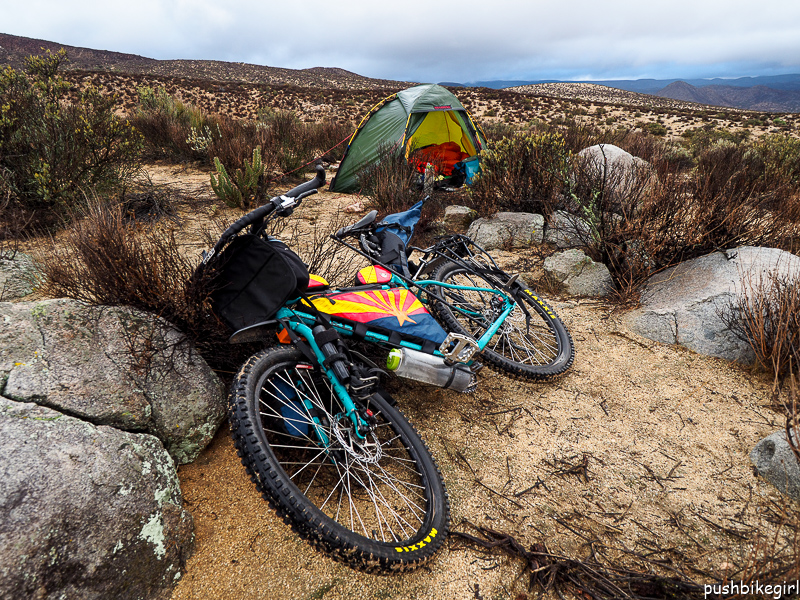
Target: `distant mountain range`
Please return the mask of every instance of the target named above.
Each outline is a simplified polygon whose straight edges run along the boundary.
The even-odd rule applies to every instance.
[[[698,79],[680,80],[676,79],[658,80],[654,79],[587,81],[576,82],[553,80],[515,81],[509,80],[480,81],[463,84],[448,82],[441,84],[456,87],[485,87],[497,89],[546,83],[591,83],[632,92],[715,106],[767,112],[800,112],[800,74],[788,74],[786,75],[750,77],[731,79]]]

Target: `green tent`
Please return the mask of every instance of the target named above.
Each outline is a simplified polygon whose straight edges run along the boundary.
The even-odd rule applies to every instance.
[[[407,158],[415,159],[414,153],[418,151],[428,154],[418,154],[416,159],[434,156],[441,160],[446,155],[451,167],[453,162],[462,158],[475,156],[486,144],[485,137],[466,110],[452,93],[437,84],[424,84],[401,91],[386,98],[372,108],[359,125],[349,142],[336,175],[330,185],[330,191],[351,192],[358,188],[357,175],[361,169],[378,161],[386,151],[404,152]]]

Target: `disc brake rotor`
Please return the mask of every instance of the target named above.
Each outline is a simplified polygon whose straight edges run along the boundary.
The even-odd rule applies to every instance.
[[[367,432],[364,439],[360,439],[356,436],[352,422],[346,414],[341,413],[335,417],[332,429],[334,434],[342,450],[343,450],[354,459],[360,462],[372,464],[376,464],[382,459],[382,448],[380,443],[373,431]]]

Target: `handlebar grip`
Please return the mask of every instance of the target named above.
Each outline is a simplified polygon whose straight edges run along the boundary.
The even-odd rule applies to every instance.
[[[317,165],[316,168],[316,174],[315,178],[296,187],[284,193],[283,196],[294,198],[305,192],[319,188],[326,184],[326,173],[324,167]]]
[[[274,206],[270,203],[261,206],[240,218],[228,227],[223,233],[214,247],[214,253],[218,252],[232,237],[257,220],[262,218],[266,215],[274,210]]]

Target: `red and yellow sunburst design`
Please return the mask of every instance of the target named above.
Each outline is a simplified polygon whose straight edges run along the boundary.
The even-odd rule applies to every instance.
[[[322,289],[329,286],[329,283],[322,277],[318,275],[314,274],[309,274],[309,281],[308,290]]]
[[[446,338],[447,333],[437,322],[413,293],[403,288],[393,288],[386,290],[374,290],[333,292],[313,298],[312,302],[319,311],[341,320],[359,323],[378,329],[394,331],[429,340],[439,344]]]
[[[392,317],[397,318],[397,324],[401,326],[406,322],[417,323],[410,315],[429,314],[421,302],[408,290],[400,288],[394,288],[387,290],[376,290],[348,292],[316,298],[312,300],[317,309],[325,313],[352,321],[368,323],[377,319]]]

